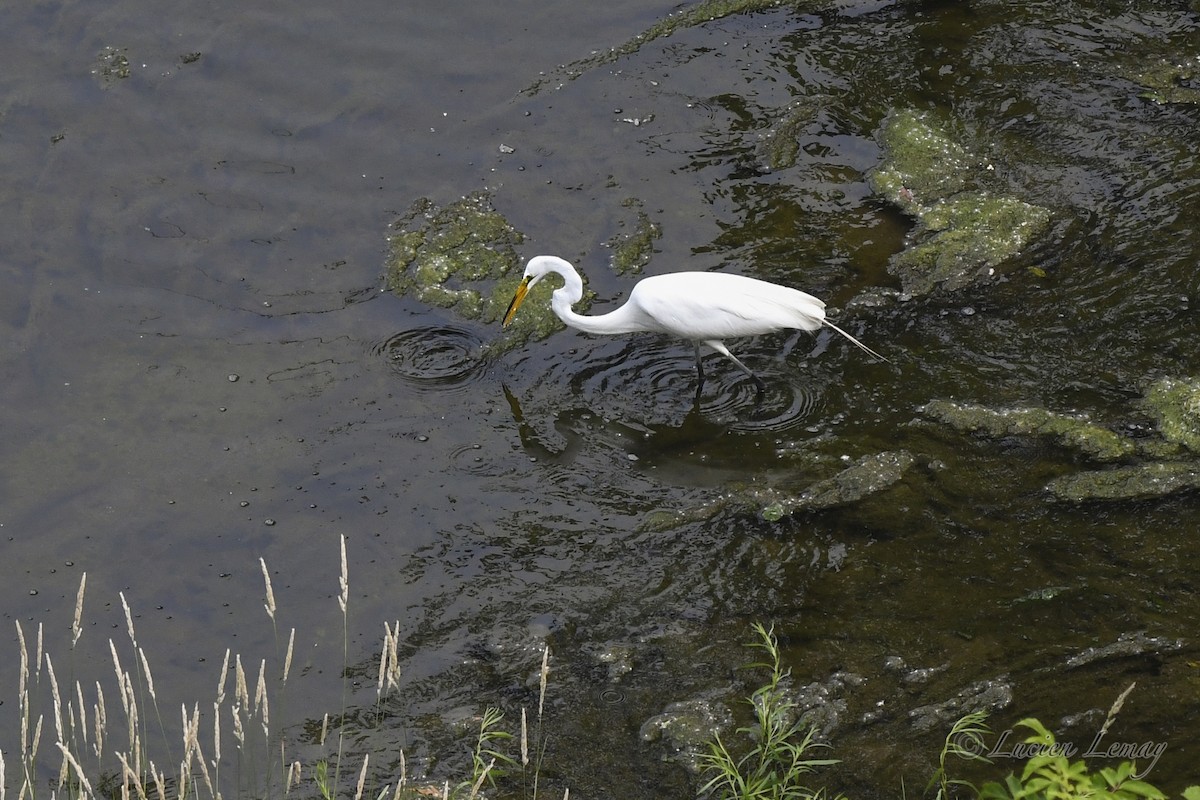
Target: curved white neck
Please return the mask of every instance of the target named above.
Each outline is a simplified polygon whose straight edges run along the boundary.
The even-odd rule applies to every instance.
[[[627,304],[606,314],[591,316],[578,314],[572,310],[572,306],[582,298],[582,283],[577,280],[574,284],[568,280],[565,286],[553,292],[551,300],[551,306],[556,315],[568,326],[587,333],[598,334],[614,334],[638,332],[647,330],[646,321]]]

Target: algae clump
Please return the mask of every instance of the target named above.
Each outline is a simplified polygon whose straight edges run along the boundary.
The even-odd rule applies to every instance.
[[[1048,484],[1047,489],[1056,499],[1070,502],[1132,500],[1160,498],[1180,491],[1200,489],[1200,466],[1190,462],[1154,462],[1140,465],[1100,471],[1094,471],[1065,475],[1055,479]]]
[[[607,241],[606,245],[612,249],[611,263],[615,272],[620,275],[637,274],[648,264],[654,251],[654,241],[662,237],[662,229],[645,211],[643,202],[636,198],[627,198],[621,205],[636,212],[636,217],[628,232],[615,235]]]
[[[388,239],[390,250],[386,270],[386,286],[398,295],[412,297],[431,306],[449,309],[465,319],[492,324],[500,322],[521,279],[521,260],[515,249],[525,238],[493,206],[489,194],[480,191],[442,207],[425,197],[415,202],[406,214],[394,223]],[[549,279],[536,286],[504,335],[492,343],[489,348],[511,349],[530,339],[542,339],[563,327],[549,307],[549,296],[555,287]]]
[[[394,233],[389,236],[390,251],[386,274],[388,289],[400,295],[414,297],[427,304],[453,310],[464,318],[489,322],[497,321],[505,310],[507,301],[498,301],[492,284],[506,277],[520,261],[515,248],[524,238],[493,206],[486,193],[474,193],[444,207],[439,207],[426,197],[416,201],[406,214],[392,226]],[[508,294],[515,288],[515,276]]]
[[[915,295],[923,295],[939,288],[947,290],[959,289],[991,276],[999,265],[1019,255],[1026,245],[1047,228],[1050,218],[1049,210],[1010,197],[994,196],[987,192],[969,192],[940,201],[922,215],[917,235],[929,233],[921,242],[899,253],[892,262],[893,271],[900,275],[905,292]]]
[[[1200,77],[1200,55],[1182,63],[1163,58],[1150,63],[1118,71],[1126,77],[1142,85],[1146,90],[1139,96],[1160,105],[1171,104],[1200,104],[1200,88],[1197,88],[1197,81]]]
[[[1194,452],[1200,453],[1200,380],[1163,377],[1151,385],[1146,392],[1143,404],[1155,418],[1160,432],[1166,440],[1181,445]]]
[[[1091,422],[1087,417],[1062,414],[1036,407],[993,409],[977,405],[958,403],[946,400],[932,400],[921,409],[924,414],[963,433],[980,433],[993,438],[1009,436],[1041,436],[1051,438],[1065,446],[1071,447],[1098,461],[1110,462],[1120,460],[1134,454],[1136,447],[1132,441],[1121,437],[1112,431]]]
[[[886,162],[869,176],[875,191],[907,212],[919,217],[923,207],[929,205],[925,200],[935,201],[965,189],[969,175],[976,165],[976,161],[940,127],[933,123],[929,114],[903,108],[888,115],[880,129],[880,140],[886,154]]]
[[[910,246],[892,258],[888,269],[900,278],[904,293],[921,296],[939,289],[956,290],[993,276],[998,266],[1014,258],[1048,230],[1053,215],[1047,209],[981,186],[994,182],[990,170],[924,112],[901,110],[892,112],[881,126],[880,137],[886,161],[869,176],[873,190],[916,219],[917,225],[910,237]]]

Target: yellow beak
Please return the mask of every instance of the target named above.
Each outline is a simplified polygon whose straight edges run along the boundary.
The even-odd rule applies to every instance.
[[[502,325],[506,326],[510,323],[527,294],[530,280],[529,277],[525,277],[518,287],[503,319]]]

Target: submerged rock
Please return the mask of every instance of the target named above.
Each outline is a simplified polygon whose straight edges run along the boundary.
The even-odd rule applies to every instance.
[[[1146,391],[1143,404],[1155,419],[1160,432],[1167,441],[1182,445],[1195,453],[1200,453],[1200,380],[1193,378],[1176,378],[1164,377],[1151,385]]]
[[[1144,657],[1151,658],[1180,650],[1183,646],[1182,640],[1150,635],[1143,631],[1121,633],[1117,640],[1107,645],[1087,648],[1067,658],[1066,665],[1069,669],[1074,669],[1095,663],[1130,658]]]
[[[1200,104],[1200,55],[1181,62],[1162,58],[1147,64],[1141,64],[1121,70],[1122,74],[1145,87],[1142,97],[1158,104]]]
[[[833,674],[824,681],[810,683],[797,689],[790,695],[803,730],[815,729],[818,740],[827,740],[843,723],[848,714],[849,705],[846,696],[854,694],[867,680],[864,676],[855,673],[840,671]]]
[[[1143,402],[1158,418],[1163,438],[1130,439],[1091,422],[1087,417],[1059,414],[1040,408],[996,409],[935,399],[921,408],[924,414],[963,433],[976,433],[995,438],[1011,436],[1032,436],[1047,437],[1097,462],[1144,461],[1110,469],[1086,471],[1064,475],[1049,482],[1045,489],[1054,498],[1065,502],[1114,501],[1160,498],[1182,491],[1200,489],[1200,460],[1178,460],[1190,450],[1200,451],[1200,383],[1193,380],[1164,378],[1152,385]]]
[[[922,706],[912,709],[909,713],[909,719],[914,728],[920,731],[943,730],[948,728],[965,714],[980,711],[996,712],[1007,709],[1013,702],[1013,685],[1006,675],[989,680],[979,681],[964,688],[954,696],[940,703]]]
[[[1081,502],[1099,500],[1133,500],[1159,498],[1182,491],[1200,489],[1200,464],[1193,462],[1153,462],[1145,464],[1100,471],[1091,471],[1066,475],[1056,478],[1047,485],[1047,489],[1055,499],[1071,502]]]
[[[830,478],[817,482],[798,495],[779,499],[762,509],[763,517],[770,521],[776,521],[786,514],[804,510],[812,511],[828,509],[853,503],[891,487],[902,479],[904,475],[915,462],[914,456],[905,450],[883,452],[863,457],[850,466]]]
[[[793,102],[764,135],[757,147],[757,158],[762,169],[767,172],[789,168],[796,164],[805,132],[809,125],[816,120],[819,114],[830,100],[829,96],[817,95],[800,98]]]
[[[1109,462],[1127,458],[1137,451],[1136,445],[1108,429],[1093,423],[1086,417],[1061,414],[1037,407],[1025,407],[996,409],[944,400],[932,400],[921,409],[924,414],[963,433],[978,433],[994,438],[1010,436],[1038,436],[1051,438],[1061,445],[1075,449],[1095,460]]]
[[[918,221],[909,246],[891,259],[888,270],[899,277],[905,294],[922,295],[941,289],[953,291],[992,277],[1000,266],[1016,257],[1048,230],[1052,217],[1050,210],[984,187],[991,182],[989,169],[934,121],[932,115],[912,110],[899,110],[889,115],[879,132],[886,159],[869,177],[874,190]]]
[[[733,718],[727,707],[718,700],[703,697],[669,704],[660,714],[645,721],[638,732],[642,742],[664,742],[673,752],[673,759],[694,774],[700,774],[700,756],[706,752],[714,732],[732,726]]]
[[[852,504],[889,489],[899,482],[916,462],[916,458],[906,450],[881,452],[863,457],[831,477],[813,483],[806,489],[794,492],[771,488],[766,489],[742,485],[734,487],[714,500],[679,510],[660,510],[647,515],[640,528],[644,530],[668,530],[687,523],[710,519],[728,508],[740,512],[757,512],[768,522],[775,522],[790,514],[807,511],[821,511]]]
[[[702,0],[694,5],[683,8],[658,21],[634,37],[610,49],[598,52],[565,66],[555,73],[539,80],[524,90],[526,94],[535,94],[558,79],[572,79],[592,69],[612,63],[625,56],[635,53],[645,45],[658,39],[668,37],[677,31],[696,26],[729,16],[772,10],[784,5],[803,11],[816,11],[828,4],[828,0],[793,0],[785,3],[780,0]]]

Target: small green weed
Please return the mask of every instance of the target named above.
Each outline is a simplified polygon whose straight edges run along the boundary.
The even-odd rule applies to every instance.
[[[782,667],[778,645],[773,630],[756,623],[753,628],[759,639],[748,645],[765,651],[768,660],[751,664],[749,668],[766,668],[769,680],[751,695],[749,701],[754,713],[755,725],[737,729],[751,742],[747,752],[738,759],[732,754],[719,734],[715,734],[708,753],[700,756],[704,773],[713,776],[700,788],[700,794],[724,800],[815,800],[823,796],[823,790],[811,790],[800,781],[816,768],[836,764],[837,760],[808,758],[811,748],[825,746],[814,741],[815,728],[804,729],[804,720],[798,716],[796,704],[789,699],[785,685],[791,672]]]

